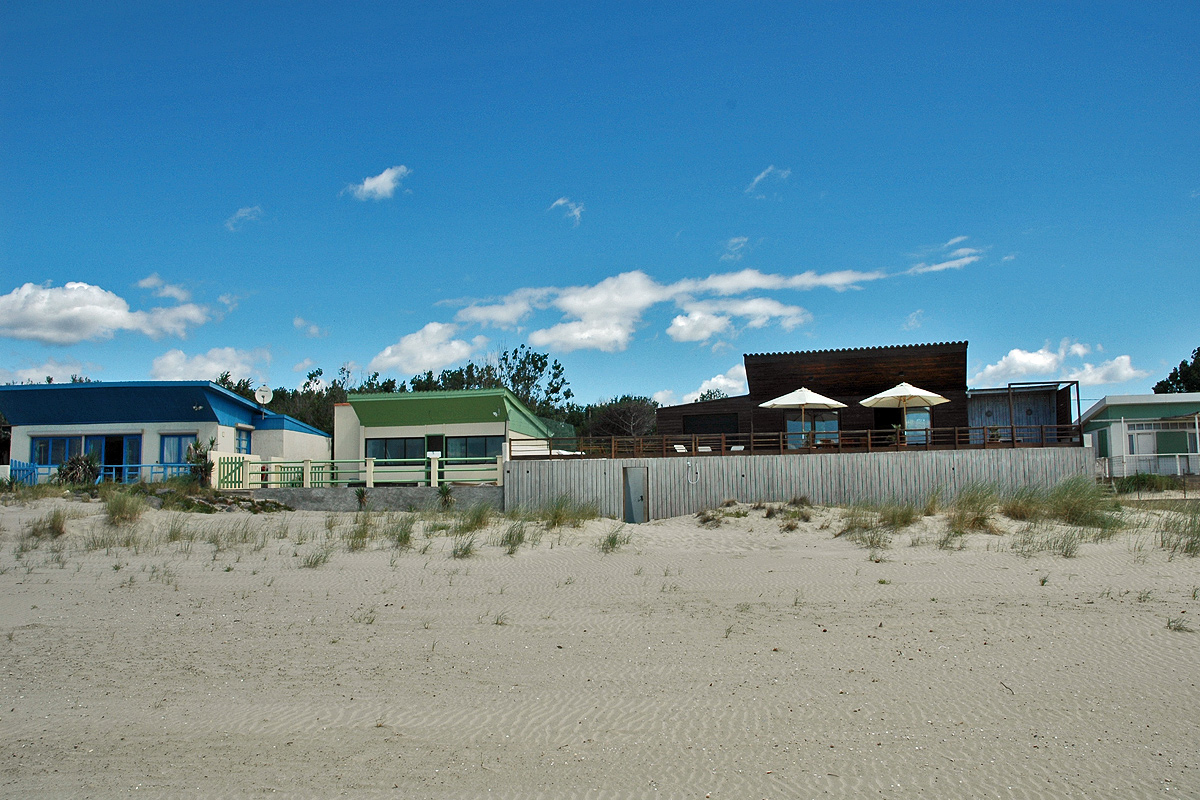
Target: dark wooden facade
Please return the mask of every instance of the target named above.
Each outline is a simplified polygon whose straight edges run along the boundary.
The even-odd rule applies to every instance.
[[[937,393],[951,401],[931,408],[931,426],[938,429],[968,426],[967,387],[967,341],[930,344],[744,355],[749,394],[719,400],[660,408],[656,414],[659,434],[710,433],[747,433],[785,430],[786,412],[759,408],[759,404],[804,386],[846,404],[839,412],[840,430],[887,429],[900,421],[899,410],[866,408],[859,401],[903,382]]]

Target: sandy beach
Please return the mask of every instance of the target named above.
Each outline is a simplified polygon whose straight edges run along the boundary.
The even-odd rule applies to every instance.
[[[606,555],[597,544],[618,525],[606,519],[552,530],[527,522],[525,543],[510,557],[497,541],[511,523],[501,518],[479,533],[471,557],[451,558],[454,541],[433,516],[415,522],[411,548],[397,549],[382,532],[401,515],[362,518],[353,513],[191,514],[151,510],[130,526],[112,527],[100,501],[45,499],[0,508],[0,758],[0,795],[7,797],[347,796],[556,798],[1061,797],[1200,797],[1200,631],[1200,571],[1200,559],[1172,555],[1159,546],[1160,511],[1125,511],[1128,526],[1103,542],[1084,541],[1072,558],[1030,547],[1025,525],[995,516],[998,533],[972,533],[943,550],[946,514],[922,517],[876,551],[839,536],[845,511],[816,508],[790,530],[760,508],[733,506],[714,528],[690,516],[625,527],[629,541]],[[27,532],[57,508],[67,512],[66,534],[33,540]]]

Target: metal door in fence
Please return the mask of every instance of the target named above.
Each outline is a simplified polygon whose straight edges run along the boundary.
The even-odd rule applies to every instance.
[[[647,501],[648,467],[624,467],[623,472],[624,502],[624,522],[639,524],[647,521]]]

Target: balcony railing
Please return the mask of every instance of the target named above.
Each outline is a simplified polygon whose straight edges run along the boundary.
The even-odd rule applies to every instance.
[[[503,484],[502,458],[443,458],[271,461],[259,460],[251,456],[220,455],[215,458],[214,487],[220,489],[310,488],[398,486],[437,486],[450,483]]]
[[[510,443],[512,459],[609,458],[651,458],[666,457],[881,452],[972,449],[1060,447],[1081,447],[1084,441],[1078,425],[1000,426],[915,429],[859,430],[806,433],[773,432],[726,434],[690,434],[632,437],[581,437],[515,440]]]

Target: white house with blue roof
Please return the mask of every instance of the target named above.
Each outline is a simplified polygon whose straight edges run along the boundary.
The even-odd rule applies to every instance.
[[[0,386],[0,411],[11,426],[10,456],[14,474],[31,468],[42,481],[73,455],[92,452],[103,466],[105,478],[121,481],[159,480],[184,471],[188,445],[197,440],[206,446],[215,439],[215,451],[255,455],[264,458],[296,460],[331,458],[331,436],[287,415],[274,413],[208,380],[177,382],[132,382],[17,385]]]

